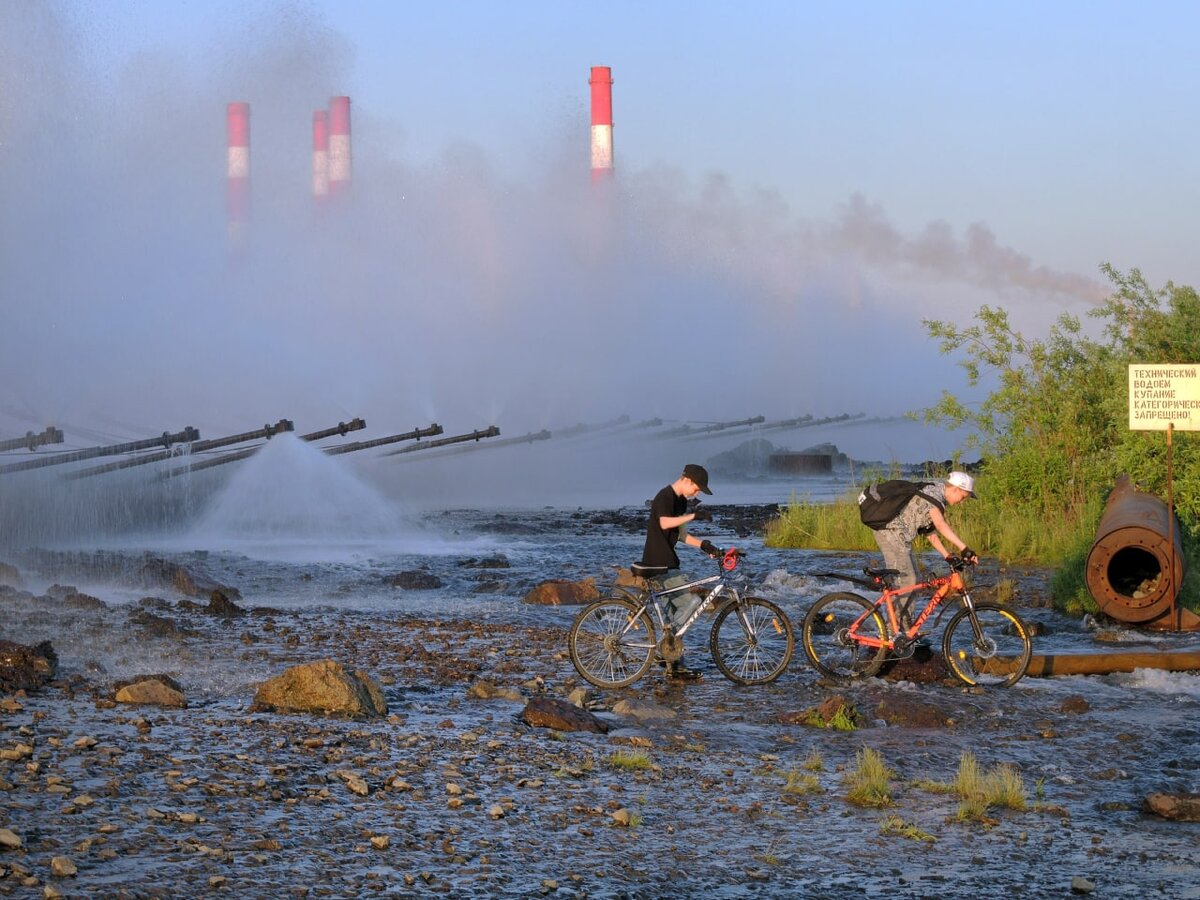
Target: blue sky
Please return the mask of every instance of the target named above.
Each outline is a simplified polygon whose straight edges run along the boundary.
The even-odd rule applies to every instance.
[[[1005,307],[1026,333],[1039,336],[1062,311],[1083,316],[1105,292],[1098,266],[1140,267],[1152,283],[1200,284],[1192,211],[1200,205],[1200,68],[1193,64],[1200,4],[1026,3],[441,3],[221,0],[28,0],[0,5],[0,260],[11,317],[0,335],[0,431],[84,421],[103,410],[115,439],[160,432],[184,410],[206,437],[288,417],[314,429],[360,414],[377,423],[440,420],[453,432],[500,424],[509,433],[627,415],[693,420],[906,413],[963,388],[962,371],[928,342],[922,318],[968,323],[981,304]],[[316,222],[309,193],[311,112],[341,93],[353,98],[354,190],[346,218]],[[252,104],[253,251],[231,265],[225,223],[225,103],[238,100]],[[616,190],[601,203],[589,185],[588,76],[591,65],[612,67]],[[948,457],[943,443],[919,453]]]
[[[516,169],[536,158],[538,142],[562,133],[566,116],[586,113],[588,67],[613,67],[616,165],[634,170],[664,164],[696,178],[717,171],[740,189],[776,189],[797,217],[824,217],[855,192],[881,207],[899,228],[908,230],[942,219],[957,229],[984,222],[1002,243],[1053,269],[1094,275],[1099,262],[1141,267],[1153,281],[1200,282],[1200,267],[1189,222],[1200,195],[1200,118],[1195,113],[1200,71],[1194,64],[1194,36],[1200,32],[1200,5],[1192,3],[910,3],[456,2],[452,3],[354,2],[251,3],[110,0],[70,7],[89,34],[98,65],[111,70],[135,52],[156,51],[201,65],[230,34],[265,33],[279,17],[299,17],[344,42],[344,76],[329,90],[352,95],[356,115],[386,119],[395,130],[397,152],[416,160],[433,158],[457,141],[480,145],[500,167]]]

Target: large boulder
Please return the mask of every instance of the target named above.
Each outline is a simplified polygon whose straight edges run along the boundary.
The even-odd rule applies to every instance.
[[[147,557],[142,568],[142,574],[148,584],[169,585],[185,595],[197,597],[210,597],[214,591],[221,591],[227,598],[240,599],[240,590],[225,585],[181,565],[156,557]]]
[[[292,667],[280,675],[261,684],[255,695],[251,711],[307,712],[361,719],[379,717],[387,714],[387,705],[381,689],[369,676],[360,671],[351,672],[334,660],[327,659]]]
[[[522,720],[533,727],[543,727],[565,732],[581,731],[604,734],[610,730],[607,723],[591,713],[565,700],[543,696],[538,696],[531,699],[521,713]]]
[[[115,702],[136,705],[153,705],[171,708],[186,708],[187,704],[182,687],[172,677],[162,674],[143,676],[117,683],[114,698]]]
[[[1145,798],[1143,805],[1145,811],[1169,820],[1195,822],[1200,820],[1200,794],[1193,793],[1185,794],[1176,794],[1154,793]]]
[[[593,578],[588,578],[581,581],[575,582],[563,579],[555,579],[544,581],[531,590],[524,598],[524,602],[537,605],[582,605],[600,598],[600,593]]]
[[[44,641],[33,647],[18,644],[10,641],[0,640],[0,692],[9,693],[21,690],[36,690],[55,678],[58,658],[49,641]]]

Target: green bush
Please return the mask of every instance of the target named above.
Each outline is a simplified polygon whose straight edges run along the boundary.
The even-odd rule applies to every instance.
[[[943,353],[959,355],[970,386],[990,389],[982,403],[970,404],[947,391],[933,407],[918,413],[926,422],[968,429],[966,448],[978,450],[984,462],[979,480],[981,501],[958,506],[947,515],[955,529],[971,546],[1004,562],[1041,564],[1056,568],[1050,587],[1057,605],[1074,612],[1095,609],[1084,582],[1084,565],[1106,499],[1119,475],[1128,474],[1141,489],[1168,498],[1166,434],[1128,429],[1128,365],[1133,364],[1193,364],[1200,360],[1200,298],[1194,288],[1173,285],[1153,290],[1136,268],[1126,275],[1105,264],[1102,268],[1115,290],[1092,314],[1105,323],[1099,338],[1085,336],[1078,318],[1062,314],[1043,339],[1031,339],[1012,328],[1006,311],[983,305],[970,326],[926,319],[925,327]],[[795,500],[767,530],[768,545],[854,550],[875,550],[871,533],[859,523],[853,496],[828,505]],[[1188,571],[1179,594],[1184,605],[1194,609],[1200,602],[1200,439],[1188,433],[1173,439],[1171,484]]]

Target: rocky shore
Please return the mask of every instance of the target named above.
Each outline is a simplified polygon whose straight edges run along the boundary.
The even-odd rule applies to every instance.
[[[723,680],[696,645],[688,659],[705,673],[698,683],[674,683],[655,671],[630,690],[598,693],[584,686],[567,660],[564,623],[531,624],[327,609],[291,611],[255,605],[229,586],[165,569],[153,576],[174,586],[133,604],[117,605],[64,586],[36,595],[11,585],[0,589],[7,680],[0,704],[0,895],[150,897],[207,895],[353,897],[375,895],[646,897],[686,894],[838,897],[1047,895],[1096,889],[1100,897],[1142,897],[1150,884],[1163,896],[1185,896],[1200,876],[1186,797],[1200,733],[1173,711],[1179,698],[1125,694],[1078,678],[1067,689],[1035,684],[992,695],[964,692],[933,672],[921,680],[876,681],[846,689],[819,682],[798,655],[789,674],[766,688],[738,688]],[[953,781],[966,749],[988,762],[1010,761],[1024,773],[1025,808],[991,809],[983,819],[960,821],[958,799],[929,785]],[[881,752],[891,768],[889,804],[873,809],[849,801],[847,781],[867,746]],[[321,691],[349,683],[359,705],[331,706]],[[1155,792],[1175,800],[1147,814]]]

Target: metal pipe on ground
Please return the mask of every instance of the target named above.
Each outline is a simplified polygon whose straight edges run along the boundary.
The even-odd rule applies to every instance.
[[[29,430],[24,437],[19,438],[0,440],[0,451],[24,449],[32,451],[38,447],[53,443],[64,443],[63,431],[52,426],[48,426],[42,434],[36,434]]]
[[[1118,621],[1153,628],[1172,628],[1170,612],[1185,574],[1185,561],[1178,522],[1173,513],[1160,498],[1137,489],[1127,476],[1120,476],[1108,499],[1085,565],[1085,580],[1089,591],[1103,613]]]
[[[418,443],[381,454],[381,456],[390,456],[428,450],[434,448],[494,437],[500,435],[500,429],[493,425],[485,429],[477,430],[464,434],[428,441],[422,441]]]
[[[471,446],[457,447],[444,452],[430,456],[421,456],[420,459],[441,459],[451,456],[487,449],[518,444],[531,443],[551,439],[552,433],[548,430],[543,430],[539,432],[532,432],[522,436],[500,440],[491,440]]]
[[[249,457],[261,449],[262,445],[253,447],[163,473],[162,478],[171,478],[238,461]],[[363,418],[355,418],[350,423],[340,422],[336,426],[302,435],[299,440],[309,442],[362,429],[367,426]],[[278,426],[287,425],[279,430],[292,432],[294,426],[290,420],[282,419]],[[325,449],[325,453],[342,452],[341,448]],[[273,434],[266,434],[267,439]]]
[[[270,438],[273,434],[292,430],[292,425],[290,421],[283,419],[274,425],[266,425],[256,430],[214,439],[193,442],[185,452],[195,454],[256,439]],[[152,463],[178,457],[180,453],[170,450],[166,450],[72,472],[63,477],[73,480]]]
[[[765,417],[761,415],[741,420],[726,422],[720,422],[697,426],[685,425],[658,433],[657,437],[688,437],[722,431],[733,428],[760,424],[765,421]]]
[[[259,450],[262,445],[256,446],[214,458],[188,464],[159,474],[159,479],[164,480],[184,475],[247,458]],[[292,421],[287,419],[282,419],[274,426],[265,426],[264,431],[270,431],[265,435],[268,439],[276,434],[294,431],[294,425]]]
[[[325,452],[330,455],[336,455],[368,449],[408,440],[418,440],[425,437],[431,437],[442,434],[444,430],[438,423],[432,423],[429,427],[415,429],[409,432],[379,438],[363,442],[359,442],[332,448],[328,448]]]
[[[98,457],[116,455],[159,447],[169,448],[172,444],[199,440],[199,432],[193,427],[189,426],[183,430],[173,434],[165,432],[159,437],[113,445],[89,448],[44,456],[16,463],[0,466],[0,473],[7,473],[75,462]]]

